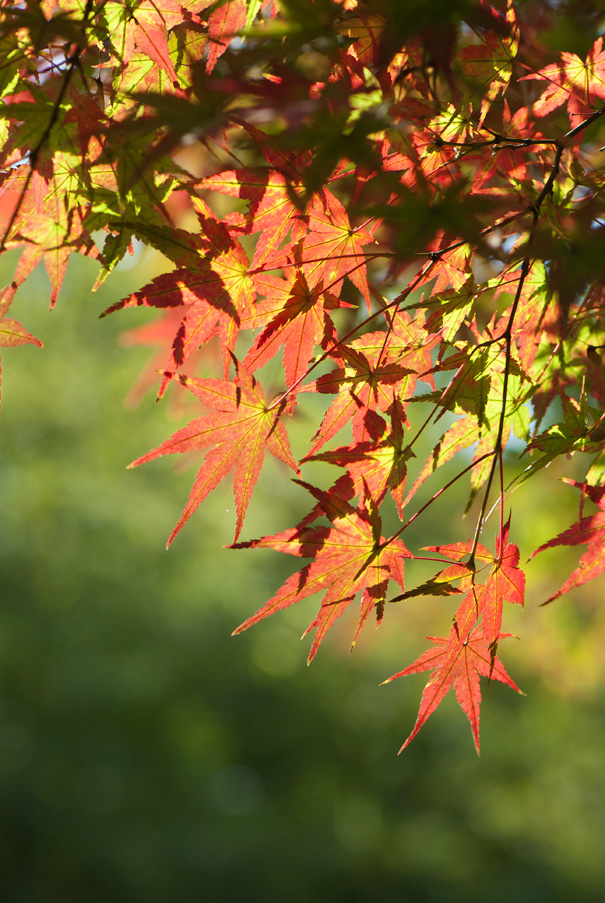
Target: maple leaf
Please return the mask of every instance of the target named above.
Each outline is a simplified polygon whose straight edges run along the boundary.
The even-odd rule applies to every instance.
[[[332,290],[337,290],[347,276],[359,290],[366,301],[369,311],[371,305],[365,256],[363,249],[365,245],[375,240],[371,232],[360,227],[352,228],[345,208],[332,192],[325,189],[321,196],[321,203],[311,205],[306,215],[308,219],[308,232],[301,242],[303,270],[309,283],[314,286],[320,281],[323,286]]]
[[[175,433],[158,447],[130,464],[131,468],[165,455],[196,451],[211,446],[198,472],[187,503],[168,540],[168,547],[202,501],[234,469],[234,491],[237,515],[235,538],[240,534],[245,513],[261,470],[266,449],[298,473],[298,468],[291,454],[287,435],[280,418],[287,406],[285,401],[271,410],[267,407],[261,388],[253,377],[239,363],[234,381],[211,379],[198,379],[181,376],[176,377],[179,383],[192,391],[201,402],[212,409],[213,413],[197,418]]]
[[[603,38],[599,37],[592,46],[585,63],[574,53],[562,52],[559,60],[534,73],[525,76],[519,80],[546,80],[549,84],[541,96],[533,105],[534,115],[545,116],[567,102],[572,125],[576,115],[587,115],[592,112],[596,99],[605,100],[605,52],[603,48]]]
[[[513,186],[517,188],[528,178],[528,160],[523,148],[518,146],[514,141],[531,137],[537,140],[544,137],[536,128],[527,108],[522,107],[513,113],[506,98],[503,105],[502,136],[511,143],[490,148],[481,156],[477,158],[477,172],[473,187],[474,193],[482,190],[496,196],[506,194],[509,210],[516,199],[519,209],[524,205],[524,194],[518,190],[513,193],[509,190]]]
[[[185,320],[181,308],[168,308],[160,317],[143,325],[122,333],[119,338],[120,344],[126,347],[139,345],[156,347],[151,359],[143,369],[126,396],[125,403],[127,407],[137,407],[146,393],[157,384],[158,373],[170,372],[180,365],[175,356],[179,349],[177,338],[184,327]],[[212,358],[215,370],[221,352],[206,343],[197,356],[199,357],[204,353]],[[187,362],[191,365],[196,363],[196,355],[190,355]],[[181,385],[173,380],[172,384],[175,388]]]
[[[581,556],[579,565],[561,587],[542,604],[548,604],[573,589],[595,578],[605,572],[605,487],[594,486],[565,478],[564,481],[577,488],[594,502],[600,508],[596,514],[582,518],[572,526],[544,544],[531,554],[531,558],[546,549],[565,545],[570,546],[583,544],[587,546],[586,552]]]
[[[152,63],[166,74],[174,85],[178,85],[178,80],[171,57],[168,45],[168,30],[182,22],[184,4],[176,0],[162,0],[161,4],[150,0],[139,0],[134,11],[122,9],[120,4],[106,4],[103,12],[107,18],[108,32],[111,37],[111,45],[118,59],[126,67],[135,59],[135,48],[142,52]],[[201,2],[198,7],[208,6],[208,2]]]
[[[491,465],[490,457],[495,453],[503,403],[506,415],[500,439],[503,448],[507,443],[514,425],[516,434],[525,440],[529,432],[529,412],[524,402],[522,391],[523,376],[511,361],[505,362],[499,352],[483,347],[475,354],[476,348],[462,363],[445,391],[428,395],[439,407],[459,413],[471,411],[446,430],[428,458],[407,497],[406,504],[426,478],[465,447],[478,443],[473,458],[475,465],[471,473],[471,492],[466,510],[487,478]],[[444,361],[443,369],[450,369],[460,361],[458,355]],[[508,391],[504,395],[504,380]]]
[[[101,261],[101,256],[84,224],[81,209],[75,206],[66,187],[61,185],[56,170],[52,179],[24,165],[10,171],[5,177],[0,177],[0,198],[7,216],[8,225],[12,223],[9,234],[3,236],[6,247],[24,246],[19,262],[15,268],[12,288],[14,292],[43,259],[51,283],[50,306],[54,306],[64,279],[69,257],[75,250]]]
[[[407,460],[414,456],[404,437],[401,407],[396,401],[391,407],[392,429],[387,434],[385,421],[373,411],[368,411],[365,421],[365,426],[374,441],[359,442],[314,455],[307,456],[301,463],[312,460],[324,461],[347,469],[347,474],[339,479],[329,492],[348,499],[355,495],[373,499],[376,504],[380,503],[389,489],[397,506],[400,518],[402,517],[403,495],[407,470]]]
[[[525,576],[519,567],[519,551],[516,545],[509,542],[510,517],[496,539],[496,555],[492,555],[487,548],[480,543],[473,543],[466,541],[452,544],[426,547],[427,551],[435,552],[454,562],[462,562],[462,558],[470,558],[465,567],[471,567],[471,554],[473,574],[478,562],[482,569],[489,568],[489,573],[484,583],[474,585],[472,590],[476,617],[482,619],[483,637],[494,654],[500,633],[503,605],[505,603],[524,605]],[[465,577],[470,576],[462,571],[446,569],[438,579],[452,579],[459,576],[463,577],[461,588],[465,585]],[[453,568],[461,568],[460,563]]]
[[[472,44],[462,48],[463,72],[481,88],[482,99],[479,126],[481,126],[491,105],[498,95],[506,90],[511,78],[514,60],[519,44],[519,32],[515,25],[515,14],[513,4],[509,1],[506,19],[510,32],[506,35],[489,32],[484,33],[482,44]]]
[[[333,295],[323,292],[318,288],[310,289],[303,273],[293,268],[285,279],[263,273],[256,275],[253,280],[256,290],[265,294],[271,305],[272,311],[266,304],[263,313],[263,319],[268,321],[264,329],[254,342],[244,360],[245,365],[251,372],[262,366],[283,347],[283,360],[286,379],[289,386],[296,386],[305,375],[317,344],[325,349],[336,342],[336,331],[327,310],[340,306],[338,301]],[[255,324],[260,326],[260,319],[255,316]]]
[[[221,192],[229,196],[249,201],[249,208],[244,218],[243,231],[248,234],[261,233],[255,249],[251,267],[255,269],[262,267],[268,258],[289,235],[292,227],[296,225],[299,211],[294,199],[302,195],[302,183],[276,169],[255,169],[241,168],[236,170],[226,170],[212,176],[202,179],[197,183],[197,187]]]
[[[271,548],[300,557],[312,557],[313,561],[288,579],[274,597],[235,630],[234,634],[240,633],[268,616],[320,591],[325,593],[318,614],[304,634],[315,631],[308,659],[312,660],[325,634],[351,603],[358,593],[362,593],[360,613],[353,644],[372,609],[376,609],[378,624],[382,619],[386,589],[391,578],[403,588],[404,572],[404,559],[412,557],[402,541],[397,539],[384,540],[381,534],[382,524],[376,506],[354,508],[345,501],[301,481],[296,481],[315,496],[323,513],[331,521],[331,526],[298,527],[257,540],[235,544],[233,548]]]
[[[239,330],[247,320],[251,326],[254,321],[253,304],[256,296],[252,281],[248,273],[249,265],[247,256],[241,244],[230,236],[224,225],[213,218],[199,197],[194,203],[203,231],[201,236],[185,232],[177,252],[179,259],[184,255],[188,266],[182,266],[170,273],[160,275],[140,291],[133,294],[107,309],[103,316],[123,308],[142,306],[164,309],[179,307],[183,310],[182,318],[174,336],[171,359],[167,366],[168,375],[163,382],[159,392],[160,397],[166,388],[168,377],[184,363],[190,355],[211,338],[220,335],[226,372]]]
[[[503,604],[506,602],[523,606],[525,593],[525,575],[519,567],[519,551],[516,545],[508,542],[510,523],[510,517],[496,541],[496,556],[482,595],[481,604],[483,635],[493,657],[499,637],[502,619]]]
[[[293,229],[293,243],[300,242],[295,264],[303,273],[311,288],[320,287],[336,291],[347,275],[361,292],[369,308],[370,300],[365,257],[362,249],[368,243],[374,241],[372,234],[363,228],[352,229],[345,208],[335,195],[326,188],[311,196],[303,210],[296,203],[302,204],[304,188],[300,179],[276,170],[239,169],[222,172],[199,181],[198,187],[220,191],[230,196],[245,199],[250,202],[249,212],[244,216],[244,231],[250,233],[261,232],[252,261],[252,268],[290,267],[291,246],[279,247]]]
[[[519,316],[515,317],[513,332],[515,343],[518,349],[519,361],[525,373],[540,372],[534,365],[537,354],[549,331],[555,332],[554,320],[559,317],[553,294],[548,285],[548,275],[542,261],[536,261],[520,287],[518,272],[503,272],[492,284],[495,288],[495,297],[500,297],[502,292],[511,295],[511,300],[516,291],[520,288],[520,304]],[[502,320],[505,322],[510,313],[510,307],[502,312]]]
[[[518,478],[519,483],[532,476],[560,455],[565,454],[570,455],[575,448],[581,447],[586,438],[586,412],[573,398],[560,393],[564,418],[563,422],[553,424],[545,431],[533,437],[526,450],[532,452],[537,450],[542,452],[523,472]]]
[[[426,637],[434,644],[409,666],[386,680],[386,684],[400,677],[429,670],[434,672],[424,688],[416,722],[410,734],[400,749],[401,754],[439,705],[453,686],[457,700],[470,722],[477,753],[480,754],[479,735],[479,725],[481,694],[480,677],[486,677],[500,681],[518,692],[522,692],[510,677],[498,657],[494,658],[479,626],[460,631],[456,620],[447,637]],[[458,612],[469,607],[468,596],[461,605]],[[473,595],[469,594],[471,611],[474,605]],[[512,635],[500,634],[499,640]]]
[[[337,395],[325,414],[321,425],[314,437],[315,441],[308,455],[313,455],[348,422],[352,419],[353,439],[361,443],[367,438],[368,428],[366,424],[368,413],[377,410],[385,412],[391,407],[408,375],[415,372],[398,360],[393,361],[391,356],[381,354],[386,345],[385,333],[380,333],[376,336],[368,334],[346,346],[340,345],[336,352],[344,364],[303,387],[301,391]]]
[[[218,59],[227,49],[232,40],[240,29],[246,24],[247,10],[245,0],[231,0],[216,6],[211,13],[208,20],[208,32],[211,43],[206,66],[206,70],[209,74],[214,68]]]
[[[191,354],[221,331],[223,336],[230,336],[230,322],[238,316],[229,294],[221,280],[205,261],[201,260],[196,268],[180,269],[157,277],[140,291],[133,294],[107,309],[102,317],[120,309],[137,306],[153,307],[161,309],[178,309],[179,313],[167,322],[173,326],[170,355],[165,368],[169,375],[165,377],[159,392],[159,397],[163,394],[170,376],[182,366]]]

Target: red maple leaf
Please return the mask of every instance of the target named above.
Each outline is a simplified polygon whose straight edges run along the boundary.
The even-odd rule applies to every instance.
[[[559,60],[555,63],[550,64],[537,72],[526,75],[521,80],[547,80],[548,85],[541,96],[533,105],[532,109],[535,115],[545,116],[567,102],[572,124],[574,115],[590,115],[598,99],[605,100],[605,52],[603,48],[603,37],[598,37],[584,62],[574,53],[562,52]]]
[[[50,306],[54,306],[64,279],[70,254],[77,251],[100,261],[101,256],[92,238],[83,225],[83,214],[81,209],[72,205],[67,213],[59,199],[58,159],[54,159],[55,174],[45,177],[46,167],[41,165],[41,173],[25,165],[14,168],[4,177],[0,178],[0,206],[8,224],[13,223],[6,238],[6,247],[24,247],[19,262],[15,268],[11,289],[13,294],[43,259],[51,283]]]
[[[525,575],[518,566],[520,557],[518,547],[512,543],[508,543],[508,539],[510,523],[510,518],[496,542],[496,556],[489,576],[486,582],[481,605],[483,629],[483,636],[493,655],[499,638],[502,619],[503,603],[524,605],[525,583]]]
[[[498,94],[505,91],[511,77],[514,58],[518,49],[519,39],[518,30],[515,26],[515,14],[513,6],[509,4],[506,18],[510,31],[485,33],[481,44],[471,44],[462,50],[463,70],[472,81],[481,86],[483,96],[479,126],[483,123],[488,110]]]
[[[594,486],[569,479],[563,480],[584,493],[598,506],[599,510],[596,514],[583,518],[551,540],[543,544],[532,554],[532,558],[540,552],[556,546],[585,544],[587,549],[580,559],[579,565],[561,587],[542,604],[547,604],[568,592],[605,572],[605,487]]]
[[[466,541],[426,548],[455,562],[416,591],[445,594],[455,591],[450,582],[460,580],[459,590],[466,593],[455,614],[448,637],[428,637],[435,645],[427,650],[412,664],[386,681],[427,670],[434,672],[424,689],[416,722],[412,731],[399,752],[407,746],[453,686],[459,703],[470,721],[476,748],[479,754],[480,677],[495,678],[521,692],[506,672],[497,655],[497,645],[501,639],[511,635],[500,633],[503,602],[523,604],[526,577],[518,567],[519,553],[516,546],[508,541],[510,520],[503,527],[497,542],[497,553],[495,558],[483,544]],[[484,583],[474,583],[479,565],[481,569],[491,568]],[[393,601],[408,597],[413,591]]]
[[[255,317],[254,301],[256,296],[249,271],[248,257],[240,243],[232,238],[224,225],[214,219],[201,199],[195,197],[193,201],[202,229],[202,234],[183,233],[184,261],[187,265],[157,277],[142,289],[108,308],[103,316],[123,308],[138,306],[155,307],[161,309],[182,308],[182,318],[173,339],[171,358],[167,365],[168,377],[184,363],[191,354],[216,335],[220,336],[226,372],[239,330],[264,321]],[[166,378],[159,391],[160,397],[168,384]]]
[[[181,385],[186,386],[205,405],[214,411],[192,421],[155,449],[128,465],[134,467],[164,455],[194,451],[211,446],[198,472],[187,503],[168,540],[168,546],[199,505],[230,471],[234,470],[234,491],[237,515],[235,538],[240,534],[245,513],[262,467],[266,448],[275,456],[298,472],[297,464],[292,457],[286,432],[280,418],[287,406],[286,401],[272,409],[268,409],[261,388],[242,365],[237,365],[235,380],[197,379],[182,376],[176,377]]]
[[[312,456],[345,425],[352,420],[353,437],[356,442],[363,442],[368,438],[369,432],[367,422],[369,412],[379,410],[386,412],[393,404],[408,376],[414,372],[398,359],[382,353],[386,342],[385,333],[375,335],[370,333],[346,346],[341,346],[333,353],[342,360],[342,365],[303,387],[302,391],[336,395],[325,415],[321,425],[314,437],[314,443],[308,454]]]
[[[248,369],[253,371],[262,366],[283,347],[283,362],[288,386],[294,386],[304,377],[317,344],[325,349],[330,343],[336,344],[336,333],[331,319],[326,311],[340,306],[336,298],[317,288],[310,290],[304,275],[300,270],[292,269],[285,279],[262,272],[253,278],[257,290],[265,294],[274,313],[273,317],[266,308],[262,319],[268,322],[261,334],[257,337],[244,361]]]
[[[308,231],[301,243],[304,271],[310,285],[316,286],[319,281],[326,289],[337,290],[347,276],[359,290],[366,301],[369,311],[371,305],[365,258],[363,247],[374,239],[370,231],[362,228],[352,228],[345,208],[332,192],[325,189],[321,197],[321,201],[310,206],[307,215]]]
[[[126,407],[136,407],[157,382],[158,373],[171,372],[179,365],[174,356],[179,347],[175,340],[183,326],[184,319],[181,307],[167,309],[157,318],[143,325],[124,332],[119,337],[120,344],[126,347],[141,345],[154,347],[154,353],[131,387],[125,400]],[[211,359],[214,369],[218,367],[220,351],[217,347],[206,343],[197,356],[199,358],[203,354]],[[189,363],[197,364],[196,355],[189,357]],[[175,387],[181,385],[173,381]]]
[[[269,254],[273,253],[288,236],[292,228],[296,224],[299,211],[294,202],[291,193],[298,194],[302,189],[298,182],[294,182],[276,169],[252,169],[242,168],[235,170],[226,170],[199,181],[196,187],[219,191],[229,196],[243,199],[249,201],[249,209],[243,218],[244,222],[242,229],[245,233],[261,233],[255,248],[252,266],[256,268],[263,266]]]
[[[208,73],[212,72],[218,59],[227,49],[232,40],[240,29],[245,25],[246,21],[247,8],[244,0],[229,0],[229,2],[218,4],[208,17],[208,33],[211,41],[206,67]]]
[[[494,654],[500,634],[503,605],[505,603],[524,605],[525,576],[518,566],[519,562],[519,551],[516,545],[508,542],[511,519],[503,525],[502,532],[496,539],[496,556],[492,555],[486,547],[478,542],[474,550],[472,568],[478,570],[477,565],[483,570],[490,568],[484,583],[474,585],[472,589],[476,620],[481,616],[483,637]],[[460,562],[471,554],[474,544],[469,541],[464,541],[455,544],[426,547],[427,551],[436,552],[454,562]]]
[[[400,403],[394,403],[391,408],[392,427],[390,433],[386,433],[386,423],[380,416],[371,410],[367,412],[365,425],[373,441],[359,442],[307,457],[303,461],[320,460],[345,468],[347,473],[340,478],[330,491],[347,499],[357,496],[372,498],[376,504],[380,503],[389,489],[396,503],[400,518],[402,517],[403,495],[407,470],[407,460],[414,455],[408,447],[409,441],[404,436]]]
[[[506,684],[518,692],[522,692],[510,677],[496,655],[495,659],[483,635],[481,626],[476,626],[468,630],[461,630],[456,620],[447,637],[426,637],[435,645],[426,650],[414,663],[386,680],[385,684],[397,678],[429,670],[434,671],[424,689],[416,722],[412,731],[402,746],[399,753],[410,743],[453,686],[458,702],[470,721],[476,749],[479,755],[479,722],[481,697],[480,677],[492,678]],[[459,613],[463,607],[473,609],[475,602],[471,592],[459,607]],[[499,640],[511,635],[501,634]]]
[[[297,481],[315,496],[323,513],[331,521],[331,526],[298,527],[254,541],[234,544],[235,548],[271,548],[301,557],[312,557],[313,561],[288,579],[274,597],[235,630],[234,634],[240,633],[265,618],[317,592],[323,592],[324,596],[318,614],[304,634],[314,629],[315,633],[308,660],[312,660],[325,634],[351,603],[358,593],[362,592],[361,609],[353,644],[372,609],[376,608],[378,624],[382,618],[386,589],[391,578],[403,588],[405,558],[413,557],[400,539],[385,540],[381,534],[381,519],[375,506],[354,508],[345,501],[308,484]]]

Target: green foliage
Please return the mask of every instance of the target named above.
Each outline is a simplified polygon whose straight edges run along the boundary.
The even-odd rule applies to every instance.
[[[548,891],[552,903],[595,903],[605,880],[602,846],[605,800],[601,776],[605,721],[599,649],[605,638],[603,607],[587,586],[577,591],[577,604],[510,610],[524,642],[505,641],[500,653],[528,697],[521,699],[494,681],[484,689],[482,759],[469,755],[468,730],[452,698],[398,759],[389,752],[400,742],[402,725],[413,723],[423,675],[409,677],[412,693],[378,683],[421,652],[421,634],[447,632],[449,599],[410,598],[389,607],[390,629],[358,643],[354,656],[346,653],[349,625],[307,669],[299,641],[309,615],[297,605],[234,641],[228,636],[235,620],[248,616],[253,598],[266,599],[302,562],[267,550],[232,553],[207,539],[233,529],[233,504],[227,482],[212,493],[168,552],[161,552],[168,523],[187,494],[190,472],[164,474],[162,460],[130,472],[124,468],[141,447],[159,442],[167,428],[151,398],[134,410],[117,403],[146,359],[147,348],[117,348],[118,331],[145,316],[139,309],[97,322],[98,312],[154,274],[161,262],[145,252],[91,295],[97,264],[72,259],[59,303],[50,317],[43,302],[49,285],[39,269],[14,303],[46,348],[7,348],[0,453],[0,573],[4,595],[0,613],[0,882],[6,897],[19,903],[163,903],[170,898],[281,903],[285,886],[296,903],[340,901],[446,903],[507,903],[516,892],[528,903]],[[305,492],[291,483],[275,494],[275,468],[270,455],[246,520],[256,536],[274,525],[282,529],[307,511]],[[429,508],[410,542],[420,542],[427,529],[452,543],[460,526],[455,513],[465,494],[460,480],[439,507]],[[553,533],[547,502],[520,532],[522,555]],[[527,567],[544,598],[557,586],[545,551]],[[565,523],[572,518],[578,490],[564,486],[551,504]],[[304,445],[308,424],[292,421],[292,447]],[[531,491],[546,500],[551,477],[543,470]],[[556,563],[561,580],[574,552]],[[173,410],[178,426],[187,415]]]

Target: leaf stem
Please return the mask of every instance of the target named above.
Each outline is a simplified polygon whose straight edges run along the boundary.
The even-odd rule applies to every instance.
[[[504,485],[502,469],[503,445],[502,444],[508,396],[508,388],[512,357],[512,331],[515,318],[521,298],[524,285],[531,268],[531,248],[540,214],[541,207],[545,199],[551,192],[559,171],[564,145],[558,142],[555,157],[548,177],[532,209],[532,224],[521,268],[521,273],[505,331],[501,337],[505,339],[505,361],[501,404],[497,434],[493,451],[494,455],[485,488],[480,513],[478,518],[468,564],[472,566],[483,525],[496,468],[499,462],[501,477],[501,509],[504,504]],[[501,511],[501,529],[503,524],[503,511]]]

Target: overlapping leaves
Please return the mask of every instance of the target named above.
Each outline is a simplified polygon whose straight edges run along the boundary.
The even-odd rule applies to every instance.
[[[354,642],[372,612],[382,620],[394,580],[394,602],[430,594],[458,600],[449,632],[396,677],[431,670],[411,739],[453,686],[479,748],[480,678],[515,686],[499,659],[504,604],[522,604],[526,584],[503,512],[507,491],[575,450],[594,454],[584,482],[571,481],[600,508],[539,548],[585,544],[587,552],[553,599],[605,571],[603,509],[605,296],[598,250],[605,210],[602,167],[593,146],[580,146],[603,112],[605,65],[601,36],[584,55],[549,52],[521,4],[445,3],[419,16],[394,0],[299,0],[295,3],[47,0],[0,6],[0,130],[2,249],[19,249],[20,259],[3,294],[3,345],[39,342],[6,312],[35,265],[45,263],[55,304],[74,251],[100,260],[99,284],[137,242],[165,256],[166,271],[107,310],[143,307],[159,315],[129,338],[157,346],[141,385],[158,384],[158,398],[174,385],[186,389],[203,407],[202,412],[134,465],[172,454],[205,455],[169,543],[212,490],[233,471],[237,541],[268,450],[295,474],[322,461],[341,471],[327,490],[302,482],[314,505],[296,527],[236,547],[271,548],[310,560],[238,631],[319,592],[310,659],[333,624],[358,600]],[[419,586],[404,573],[406,529],[454,483],[468,475],[477,523],[474,540],[430,546],[440,570]],[[294,457],[286,427],[295,409],[311,441]],[[495,499],[501,517],[494,553],[488,551],[489,510]],[[513,446],[530,456],[508,485],[505,476]],[[382,536],[382,516],[401,521]]]

